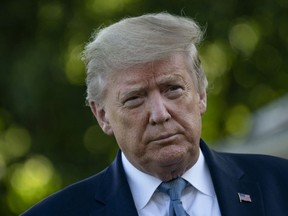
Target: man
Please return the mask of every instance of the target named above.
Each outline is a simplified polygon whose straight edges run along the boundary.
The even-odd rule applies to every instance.
[[[160,13],[125,19],[99,31],[85,49],[84,54],[87,71],[87,100],[93,113],[104,132],[115,137],[120,149],[114,162],[99,174],[68,187],[44,200],[22,215],[27,216],[56,216],[115,215],[119,216],[150,215],[176,215],[233,216],[288,215],[287,195],[288,191],[288,160],[267,156],[218,153],[209,149],[201,138],[201,117],[206,111],[206,93],[207,81],[199,60],[196,47],[201,40],[201,30],[193,20],[164,13]]]

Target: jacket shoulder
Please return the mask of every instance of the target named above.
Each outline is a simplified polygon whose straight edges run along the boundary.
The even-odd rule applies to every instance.
[[[253,167],[255,166],[260,168],[263,167],[265,171],[266,170],[270,168],[274,169],[275,167],[282,168],[288,168],[288,159],[278,157],[269,155],[255,154],[247,154],[231,153],[217,152],[213,151],[217,154],[226,159],[234,162],[241,166],[242,164],[245,168],[247,164]]]
[[[259,182],[269,182],[274,181],[286,183],[288,180],[288,160],[283,158],[268,155],[254,154],[247,154],[227,153],[223,153],[215,152],[219,157],[228,163],[232,166],[239,167],[247,175],[253,179],[257,180]]]

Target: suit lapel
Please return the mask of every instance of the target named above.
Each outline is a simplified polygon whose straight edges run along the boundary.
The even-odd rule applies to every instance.
[[[104,174],[101,182],[98,186],[98,192],[95,196],[97,203],[103,206],[94,210],[91,216],[107,215],[112,216],[133,216],[137,215],[137,211],[133,199],[126,177],[123,167],[121,159],[121,152],[119,151],[117,156],[114,162],[108,168]]]
[[[239,166],[232,161],[228,158],[219,153],[210,150],[202,140],[200,145],[204,156],[210,171],[213,182],[219,205],[222,216],[231,216],[229,215],[237,216],[256,216],[254,215],[260,216],[264,215],[264,209],[262,200],[261,191],[257,183],[250,180],[245,174],[239,167]],[[242,197],[244,200],[246,196],[249,200],[241,202],[238,193],[243,193]],[[251,202],[249,201],[250,196]]]

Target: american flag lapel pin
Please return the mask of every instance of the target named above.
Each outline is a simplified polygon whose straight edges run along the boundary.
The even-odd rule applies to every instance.
[[[252,201],[251,196],[249,194],[239,193],[238,192],[239,201],[242,202],[247,202],[251,203]]]

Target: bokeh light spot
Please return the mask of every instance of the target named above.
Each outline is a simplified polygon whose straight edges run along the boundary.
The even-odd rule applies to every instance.
[[[237,136],[241,137],[247,134],[251,126],[251,124],[250,120],[251,114],[247,106],[239,104],[241,105],[239,105],[234,106],[229,112],[226,121],[226,129],[229,134],[233,136]]]
[[[227,52],[227,49],[224,44],[218,41],[211,43],[205,45],[201,50],[201,60],[205,71],[208,77],[213,80],[217,77],[221,76],[227,72],[230,68],[232,59],[231,58]]]
[[[7,197],[7,201],[10,207],[15,213],[19,213],[23,211],[43,198],[48,195],[52,192],[60,188],[61,184],[60,178],[55,172],[54,168],[50,161],[45,157],[41,155],[35,155],[27,160],[24,164],[18,164],[14,165],[10,179],[11,190],[9,192]]]
[[[99,15],[108,14],[114,13],[121,10],[128,5],[133,2],[134,2],[134,5],[137,1],[138,0],[131,1],[133,0],[104,0],[106,1],[100,0],[88,0],[87,3],[87,10],[97,14]]]
[[[249,57],[254,51],[259,41],[260,37],[259,29],[256,23],[251,21],[246,21],[235,24],[232,28],[229,33],[229,39],[231,46],[245,55],[245,56]]]
[[[75,45],[76,46],[70,45],[71,49],[69,49],[67,50],[65,68],[65,73],[68,80],[71,84],[78,85],[84,85],[85,75],[84,65],[81,59],[82,46],[78,45],[79,46]]]
[[[5,159],[8,160],[18,157],[22,156],[28,152],[30,148],[31,142],[31,138],[29,132],[24,128],[17,126],[10,126],[4,133],[0,138],[0,144],[1,142],[0,149],[0,154],[2,154]]]
[[[63,15],[62,8],[61,4],[58,2],[54,1],[54,2],[40,3],[39,6],[39,13],[38,15],[40,19],[45,20],[55,21],[59,20],[62,16]]]
[[[6,165],[5,160],[4,161],[2,154],[1,156],[1,151],[0,154],[0,181],[2,179],[5,173],[6,169]],[[1,146],[1,141],[0,144]]]
[[[205,72],[209,81],[209,86],[213,88],[213,94],[219,94],[222,90],[225,85],[223,83],[224,81],[223,76],[230,70],[233,60],[233,55],[231,51],[223,42],[219,41],[216,41],[211,43],[207,43],[202,47],[201,48],[200,52],[202,65]]]

